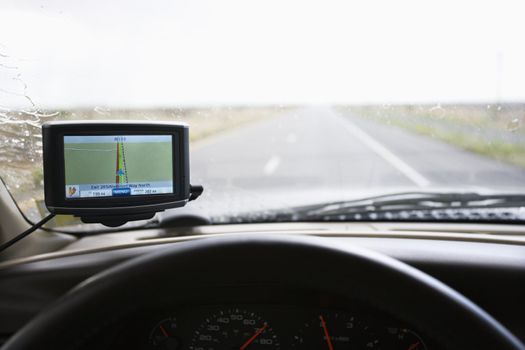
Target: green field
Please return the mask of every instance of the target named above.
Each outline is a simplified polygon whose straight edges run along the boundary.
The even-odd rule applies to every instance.
[[[116,163],[116,143],[77,143],[73,144],[66,144],[64,148],[66,184],[96,184],[115,183]],[[171,181],[173,176],[172,171],[172,153],[171,142],[146,142],[142,143],[124,142],[126,165],[126,172],[129,183],[138,182]]]

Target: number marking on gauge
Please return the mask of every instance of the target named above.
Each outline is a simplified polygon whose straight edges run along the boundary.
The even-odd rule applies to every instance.
[[[264,326],[257,330],[255,334],[243,344],[240,348],[240,350],[243,350],[255,340],[260,334],[264,332],[268,325],[269,324],[265,323]]]
[[[221,310],[204,318],[204,320],[195,331],[189,347],[190,350],[198,350],[203,349],[207,350],[230,349],[250,350],[267,349],[279,349],[280,345],[278,338],[269,324],[254,312],[241,309],[235,308],[227,310]]]

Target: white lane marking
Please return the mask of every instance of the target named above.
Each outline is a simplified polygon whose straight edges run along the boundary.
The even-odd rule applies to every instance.
[[[343,119],[344,127],[386,161],[396,168],[417,185],[420,187],[425,187],[429,186],[431,182],[409,165],[361,129],[349,121]]]
[[[269,175],[273,174],[278,167],[280,163],[280,157],[276,156],[272,156],[267,162],[264,167],[263,171],[265,175]]]

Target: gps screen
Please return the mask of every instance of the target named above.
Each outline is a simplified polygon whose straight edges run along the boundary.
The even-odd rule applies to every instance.
[[[64,136],[65,195],[67,199],[98,197],[110,197],[165,194],[173,193],[173,174],[172,135],[106,135],[104,136]]]

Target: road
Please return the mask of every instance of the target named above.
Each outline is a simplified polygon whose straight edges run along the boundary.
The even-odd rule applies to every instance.
[[[426,136],[417,135],[401,129],[341,113],[329,107],[310,107],[296,110],[283,115],[238,128],[203,141],[192,146],[191,173],[193,183],[202,183],[205,187],[205,194],[199,202],[217,201],[239,211],[284,206],[290,206],[323,201],[364,196],[392,191],[442,189],[463,191],[468,190],[510,190],[525,187],[525,169],[502,163],[458,148]]]

